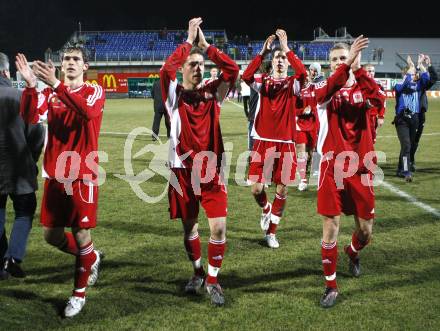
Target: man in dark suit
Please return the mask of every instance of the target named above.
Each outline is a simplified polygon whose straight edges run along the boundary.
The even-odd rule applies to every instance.
[[[154,117],[152,131],[155,133],[152,137],[153,140],[157,140],[157,136],[159,135],[160,124],[162,116],[165,115],[165,123],[167,130],[167,137],[170,138],[170,124],[162,98],[161,90],[160,79],[158,79],[154,82],[152,92],[152,96],[154,100]]]

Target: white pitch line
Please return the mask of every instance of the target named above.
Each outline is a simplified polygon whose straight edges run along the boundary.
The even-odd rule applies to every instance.
[[[437,217],[440,218],[440,211],[424,203],[419,201],[414,197],[407,193],[397,188],[393,185],[385,181],[381,182],[381,186],[383,186],[393,193],[405,199],[409,202],[416,206]]]
[[[377,135],[376,138],[397,138],[397,135]],[[440,135],[440,132],[435,132],[433,133],[424,133],[421,135],[426,136],[436,136]],[[234,105],[239,108],[243,109],[245,108],[241,105],[234,102],[230,100],[227,100]]]

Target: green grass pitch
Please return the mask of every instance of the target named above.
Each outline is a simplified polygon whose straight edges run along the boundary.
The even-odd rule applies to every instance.
[[[349,275],[347,258],[342,252],[342,246],[350,241],[353,224],[352,217],[343,217],[339,239],[338,277],[340,292],[338,304],[330,310],[319,308],[319,300],[324,288],[320,253],[321,219],[316,213],[316,187],[302,193],[290,188],[285,214],[279,226],[278,236],[281,246],[277,251],[264,247],[259,222],[260,211],[250,193],[250,188],[237,185],[234,180],[237,156],[247,147],[247,123],[242,109],[226,101],[222,111],[222,130],[225,142],[233,143],[231,175],[229,184],[228,247],[219,279],[225,291],[227,303],[222,309],[212,307],[205,296],[186,296],[182,290],[192,271],[183,247],[181,224],[169,220],[167,197],[152,205],[140,200],[127,183],[114,175],[124,173],[124,148],[126,134],[102,133],[99,148],[108,154],[108,162],[101,164],[108,177],[100,190],[98,227],[92,232],[95,246],[107,253],[97,285],[88,290],[87,303],[80,315],[68,320],[59,316],[73,287],[74,257],[58,252],[43,241],[38,208],[23,267],[29,276],[22,281],[14,279],[0,282],[0,330],[302,330],[440,330],[440,219],[383,187],[376,187],[376,218],[373,241],[362,253],[363,276],[356,280]],[[394,176],[400,146],[392,122],[394,102],[388,102],[386,124],[380,129],[376,148],[386,153],[387,161],[381,165],[387,182],[435,209],[440,210],[440,102],[432,99],[417,159],[417,171],[411,185]],[[151,100],[107,100],[102,128],[103,132],[127,133],[139,126],[151,127],[153,115]],[[167,183],[159,174],[140,186],[151,196],[162,193]],[[209,235],[206,217],[202,211],[200,219],[203,255],[206,266],[206,245]],[[136,174],[147,168],[153,154],[147,153],[132,162]],[[139,136],[134,143],[133,154],[152,142],[148,136]],[[6,227],[9,234],[13,217],[12,206],[9,202]],[[273,199],[274,187],[269,189],[269,197]],[[41,201],[41,189],[37,197]],[[161,133],[166,131],[162,124]]]

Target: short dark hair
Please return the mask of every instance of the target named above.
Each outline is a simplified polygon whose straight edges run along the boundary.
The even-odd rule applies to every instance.
[[[80,52],[82,55],[84,63],[88,63],[89,61],[89,54],[88,50],[84,47],[84,45],[80,43],[71,44],[67,43],[63,48],[60,53],[60,60],[62,63],[64,56],[65,53],[70,53],[74,51]]]
[[[202,56],[203,58],[204,56],[204,52],[199,47],[193,46],[195,47],[192,47],[189,55],[198,54]]]
[[[279,52],[284,51],[280,48],[282,47],[277,46],[275,47],[271,50],[271,55],[272,59],[274,57],[276,52],[278,51]]]

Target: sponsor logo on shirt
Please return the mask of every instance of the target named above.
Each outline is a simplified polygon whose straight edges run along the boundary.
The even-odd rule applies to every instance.
[[[360,92],[355,92],[353,95],[353,99],[354,103],[362,103],[363,101],[362,93]]]

